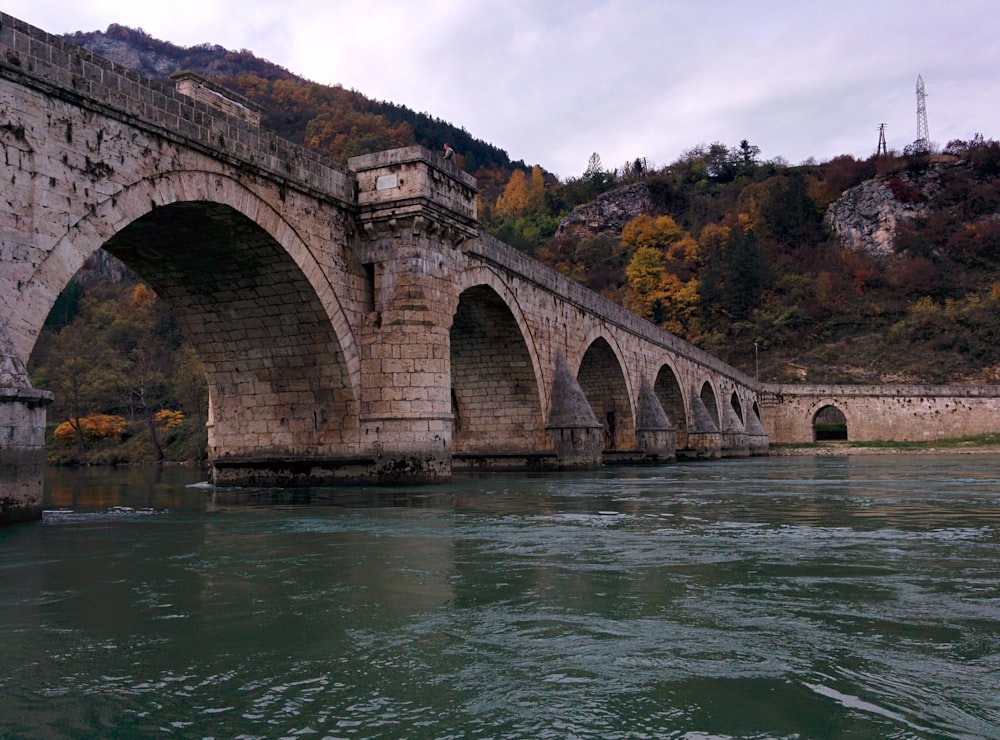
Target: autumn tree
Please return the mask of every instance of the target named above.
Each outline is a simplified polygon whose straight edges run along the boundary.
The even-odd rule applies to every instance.
[[[692,328],[698,309],[698,280],[696,276],[700,261],[698,244],[668,216],[654,217],[641,214],[623,227],[621,245],[631,255],[626,271],[631,297],[629,308],[673,332],[683,335]]]
[[[497,214],[504,217],[515,218],[526,212],[530,202],[530,196],[528,179],[524,170],[516,168],[511,175],[503,192],[496,202],[496,210]]]
[[[50,412],[51,418],[65,420],[74,431],[78,453],[83,454],[86,440],[81,420],[94,415],[123,415],[143,426],[150,446],[149,453],[157,460],[166,456],[155,421],[157,413],[168,408],[183,411],[191,444],[182,454],[185,459],[202,456],[204,449],[204,423],[207,400],[204,375],[196,355],[184,339],[165,304],[144,283],[125,285],[100,284],[88,285],[70,322],[64,324],[66,312],[53,310],[37,342],[29,367],[34,386],[54,391],[56,398]]]

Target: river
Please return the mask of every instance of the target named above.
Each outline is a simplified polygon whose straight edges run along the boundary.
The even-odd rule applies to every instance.
[[[100,737],[271,738],[1000,738],[1000,455],[757,458],[561,475],[462,477],[446,485],[408,488],[214,491],[195,469],[48,470],[43,521],[0,530],[0,737]]]

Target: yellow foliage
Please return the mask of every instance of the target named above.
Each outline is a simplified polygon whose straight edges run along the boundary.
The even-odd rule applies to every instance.
[[[163,426],[167,429],[172,429],[183,424],[185,418],[184,411],[164,409],[157,412],[154,417],[155,422]]]
[[[155,302],[157,297],[155,292],[144,283],[139,283],[130,290],[129,297],[132,303],[139,307],[145,307],[150,305]]]
[[[740,228],[746,231],[752,229],[756,230],[764,220],[762,213],[764,207],[771,195],[771,186],[767,183],[755,183],[747,186],[740,192],[737,202],[738,219]]]
[[[710,252],[720,253],[723,249],[728,239],[730,232],[729,227],[712,224],[707,224],[702,230],[698,240],[703,253]]]
[[[639,296],[647,296],[657,289],[661,283],[665,272],[663,255],[658,249],[648,246],[642,246],[635,251],[625,270],[629,285]]]
[[[545,189],[543,169],[536,164],[532,169],[528,190],[529,208],[534,211],[539,212],[543,210],[545,205],[544,189]]]
[[[530,198],[528,181],[525,171],[520,169],[515,169],[510,178],[503,192],[497,200],[496,205],[496,212],[502,216],[514,218],[524,214],[528,209],[530,202]]]
[[[119,439],[127,428],[127,422],[123,417],[115,415],[97,414],[79,418],[79,422],[84,438],[87,442],[105,439]],[[53,437],[57,442],[73,442],[76,438],[76,432],[72,424],[68,421],[62,423],[54,430]]]
[[[633,251],[642,247],[653,247],[665,250],[670,244],[683,238],[686,234],[670,216],[653,217],[648,215],[640,215],[633,219],[624,226],[622,231],[621,242],[622,247],[629,251]]]

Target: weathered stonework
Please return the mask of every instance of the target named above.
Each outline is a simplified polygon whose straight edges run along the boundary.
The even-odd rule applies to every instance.
[[[482,233],[477,220],[475,181],[453,164],[420,147],[355,157],[346,170],[262,131],[237,96],[181,74],[178,89],[140,76],[11,18],[0,15],[0,128],[7,207],[0,215],[0,336],[6,337],[0,367],[20,367],[10,387],[23,394],[35,393],[22,370],[54,300],[76,272],[99,248],[121,260],[166,301],[202,359],[209,388],[209,451],[216,483],[288,484],[441,480],[450,476],[453,458],[482,467],[560,468],[598,465],[607,453],[628,461],[670,459],[675,442],[693,456],[724,453],[720,433],[688,434],[692,404],[708,399],[715,419],[725,418],[713,399],[734,399],[742,413],[753,413],[757,391],[744,375]],[[579,428],[551,426],[559,355],[588,407],[588,423]],[[660,404],[667,424],[646,422],[650,404]],[[741,429],[728,436],[742,455]]]
[[[814,426],[817,414],[829,405],[840,410],[847,421],[847,441],[931,441],[1000,431],[1000,386],[919,386],[764,385],[761,396],[761,417],[771,444],[796,444],[815,441]]]

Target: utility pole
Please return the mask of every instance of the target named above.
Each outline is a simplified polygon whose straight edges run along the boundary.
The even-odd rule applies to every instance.
[[[886,125],[884,122],[880,124],[879,131],[879,139],[877,151],[877,156],[887,155],[887,146],[884,131]]]

